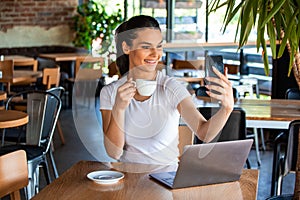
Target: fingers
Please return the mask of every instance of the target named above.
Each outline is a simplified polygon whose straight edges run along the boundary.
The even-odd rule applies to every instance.
[[[229,78],[228,77],[228,68],[226,66],[224,69],[224,73],[225,77]]]
[[[232,92],[232,86],[231,82],[227,79],[228,70],[226,67],[223,74],[218,70],[214,67],[213,66],[213,70],[218,77],[206,77],[207,80],[213,84],[206,85],[206,87],[209,91],[209,95],[212,97],[217,99],[220,100],[225,96],[225,97],[231,95],[229,96],[233,95]],[[217,92],[212,92],[212,90],[215,91]]]
[[[133,79],[131,78],[122,85],[119,87],[118,92],[119,93],[129,94],[130,93],[135,93],[136,89],[135,84],[135,82],[131,80]]]
[[[134,83],[132,80],[132,78],[128,80],[122,85],[118,88],[115,102],[115,106],[119,109],[126,109],[130,103],[131,99],[133,98],[136,93],[135,81]]]
[[[221,73],[218,69],[213,66],[212,68],[214,72],[219,78],[220,79],[227,83],[227,84],[231,82],[229,81],[227,75],[228,77],[228,69],[226,66],[224,69],[224,74]]]
[[[226,66],[224,69],[224,74],[221,73],[218,69],[213,66],[212,69],[214,72],[218,77],[219,78],[215,77],[205,77],[205,78],[207,81],[215,83],[220,85],[224,87],[226,85],[223,85],[224,81],[227,85],[231,86],[231,82],[229,81],[227,75],[228,77],[228,69]]]
[[[121,97],[126,97],[124,98],[128,97],[132,98],[135,95],[136,91],[135,82],[131,80],[133,79],[131,78],[122,85],[118,88],[118,92]]]

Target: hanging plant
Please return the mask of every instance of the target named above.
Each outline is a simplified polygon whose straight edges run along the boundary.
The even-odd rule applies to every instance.
[[[112,43],[114,35],[113,32],[118,25],[122,22],[122,14],[120,9],[116,10],[118,11],[111,14],[106,12],[104,5],[99,5],[93,1],[89,1],[83,4],[82,4],[77,7],[77,14],[74,18],[75,24],[74,23],[75,37],[72,43],[77,47],[83,47],[91,51],[93,40],[100,40],[101,46],[98,53],[102,54],[108,51],[108,49]]]

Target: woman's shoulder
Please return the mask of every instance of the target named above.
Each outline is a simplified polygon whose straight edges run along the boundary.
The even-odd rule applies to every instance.
[[[126,82],[127,78],[125,77],[121,77],[121,78],[117,80],[105,85],[104,87],[106,87],[113,88],[118,87]]]
[[[160,71],[158,71],[157,78],[158,83],[165,84],[169,82],[173,82],[177,80],[173,77],[167,76],[169,75],[164,74]]]
[[[178,87],[176,86],[181,85],[179,81],[178,81],[176,77],[171,77],[162,73],[163,72],[158,71],[158,75],[157,78],[158,84],[159,84],[166,87],[166,86],[170,87],[169,86],[173,87],[171,86]]]
[[[105,91],[109,93],[114,92],[112,91],[116,91],[117,88],[125,82],[127,78],[123,77],[121,78],[118,80],[117,80],[105,85],[102,89],[101,91]]]

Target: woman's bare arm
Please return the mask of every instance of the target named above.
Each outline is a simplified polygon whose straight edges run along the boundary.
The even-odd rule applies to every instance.
[[[114,106],[113,106],[112,110],[101,110],[103,124],[104,138],[104,144],[107,152],[109,156],[115,159],[119,159],[123,152],[123,148],[125,143],[124,134],[125,111],[134,95],[136,91],[135,87],[131,82],[130,78],[127,82],[119,87],[117,93]]]
[[[190,96],[181,101],[178,106],[178,110],[185,121],[188,125],[195,133],[199,139],[205,142],[209,142],[214,139],[224,126],[230,115],[233,109],[234,101],[232,91],[232,86],[230,82],[227,78],[227,67],[225,70],[225,75],[221,74],[220,72],[215,69],[213,69],[220,78],[214,78],[210,77],[206,78],[210,81],[216,83],[220,86],[214,85],[209,85],[206,87],[210,90],[212,89],[217,91],[221,94],[217,94],[209,92],[208,91],[208,95],[217,100],[221,102],[221,106],[217,113],[216,113],[207,121],[196,108]]]

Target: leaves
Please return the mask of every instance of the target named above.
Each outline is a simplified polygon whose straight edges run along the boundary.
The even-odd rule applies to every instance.
[[[249,35],[251,31],[254,26],[254,15],[253,11],[252,6],[255,1],[251,0],[246,0],[244,5],[243,8],[243,15],[241,18],[241,28],[239,45],[242,46],[243,46],[247,43]],[[245,19],[247,20],[244,20]]]
[[[122,13],[120,9],[110,15],[106,13],[104,5],[99,5],[93,1],[89,1],[77,7],[77,14],[74,18],[74,29],[76,33],[73,43],[75,46],[84,47],[90,50],[91,46],[93,40],[100,37],[102,40],[102,44],[101,42],[102,47],[99,53],[105,53],[108,49],[112,42],[113,38],[113,32],[118,25],[122,22]]]
[[[290,46],[290,59],[289,74],[293,65],[296,52],[299,52],[300,30],[299,20],[300,8],[300,0],[241,0],[239,4],[235,7],[234,7],[236,0],[228,0],[224,1],[216,0],[212,0],[209,5],[210,12],[215,11],[220,7],[227,6],[226,15],[225,13],[223,28],[223,32],[225,32],[227,25],[233,20],[233,16],[240,12],[240,21],[237,25],[236,35],[239,33],[239,48],[246,44],[251,30],[256,26],[257,30],[257,50],[262,47],[263,51],[263,57],[265,69],[265,73],[268,74],[269,70],[268,63],[268,57],[266,49],[267,47],[265,37],[265,29],[268,35],[273,58],[281,57],[288,43]],[[280,40],[281,44],[278,53],[276,49],[277,41]],[[284,32],[284,36],[282,39],[280,35],[283,30]]]
[[[261,27],[267,26],[266,25],[267,23],[272,20],[272,19],[276,13],[278,13],[281,8],[285,2],[287,0],[280,0],[280,2],[279,0],[268,14],[264,21],[262,22]]]

